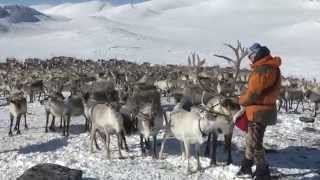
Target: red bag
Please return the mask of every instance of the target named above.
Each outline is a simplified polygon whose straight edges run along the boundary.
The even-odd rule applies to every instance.
[[[241,116],[236,119],[235,125],[240,129],[243,131],[247,132],[248,130],[248,122],[249,124],[248,119],[245,112]]]

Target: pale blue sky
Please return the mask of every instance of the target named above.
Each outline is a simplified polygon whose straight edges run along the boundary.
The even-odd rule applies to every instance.
[[[59,4],[65,2],[77,2],[90,1],[88,0],[0,0],[0,4],[21,4],[25,5],[42,4]],[[129,0],[106,0],[104,1],[109,1],[116,5],[125,4],[131,1]],[[138,2],[142,2],[144,0],[134,0],[132,1],[136,3]]]

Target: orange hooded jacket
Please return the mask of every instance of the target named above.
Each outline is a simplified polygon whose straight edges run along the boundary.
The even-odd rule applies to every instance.
[[[281,64],[281,59],[278,57],[273,57],[269,55],[257,61],[251,65],[252,71],[249,77],[248,85],[247,89],[244,94],[241,95],[239,99],[239,103],[245,107],[247,116],[249,121],[254,121],[257,112],[271,110],[276,107],[276,101],[278,98],[280,93],[281,79],[281,74],[279,68]]]

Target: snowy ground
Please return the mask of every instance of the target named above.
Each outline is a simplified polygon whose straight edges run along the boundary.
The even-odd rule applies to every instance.
[[[208,167],[210,159],[203,157],[201,159],[202,166],[206,169],[203,173],[187,174],[186,169],[186,162],[181,161],[178,142],[174,140],[170,140],[166,145],[166,158],[163,160],[155,160],[150,157],[142,157],[140,153],[138,136],[129,137],[128,141],[130,152],[124,154],[126,158],[123,160],[117,159],[116,139],[112,138],[112,160],[106,160],[104,151],[97,151],[92,154],[89,150],[89,135],[83,131],[84,118],[72,118],[71,134],[69,138],[62,137],[61,133],[44,133],[45,118],[43,107],[38,103],[28,104],[28,116],[29,130],[22,129],[22,135],[12,137],[8,137],[9,118],[7,107],[0,107],[0,179],[7,180],[15,179],[19,176],[27,169],[39,163],[54,163],[83,170],[84,176],[87,180],[100,179],[177,179],[201,179],[205,180],[210,179],[236,179],[235,174],[239,168],[239,164],[243,154],[243,134],[236,129],[233,141],[233,150],[234,164],[229,166],[224,166],[223,160],[227,157],[222,153],[222,149],[219,145],[218,160],[220,164],[216,167]],[[298,120],[299,115],[295,114],[288,114],[280,113],[278,118],[279,120],[277,125],[272,127],[268,127],[265,139],[265,146],[277,151],[266,155],[271,165],[272,171],[274,175],[281,175],[282,179],[320,179],[320,121],[318,118],[315,124],[307,124],[303,123]],[[196,162],[194,158],[191,162],[194,168],[196,167]],[[159,135],[159,143],[161,140],[162,135]]]

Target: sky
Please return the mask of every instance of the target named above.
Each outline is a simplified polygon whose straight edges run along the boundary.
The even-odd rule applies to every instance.
[[[0,4],[21,4],[26,5],[43,4],[58,4],[66,2],[77,2],[90,1],[88,0],[0,0]],[[119,5],[129,3],[131,0],[106,0],[104,1],[109,1],[116,5]],[[132,0],[135,3],[141,2],[144,0]]]

